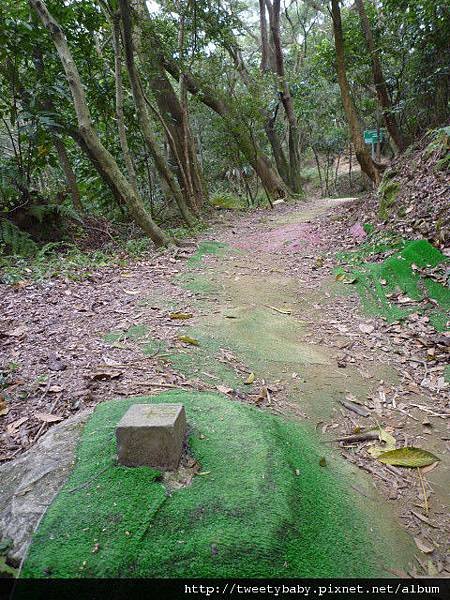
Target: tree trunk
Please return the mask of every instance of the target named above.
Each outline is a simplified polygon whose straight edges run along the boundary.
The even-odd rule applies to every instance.
[[[116,114],[119,140],[129,180],[136,194],[138,193],[137,181],[136,174],[128,142],[125,125],[123,106],[123,90],[122,67],[121,39],[120,32],[120,15],[117,13],[112,16],[111,24],[113,35],[114,63],[115,67],[114,71],[115,75],[116,101]]]
[[[278,109],[275,109],[274,114],[268,117],[264,126],[266,133],[272,149],[273,157],[274,157],[278,172],[282,178],[286,185],[290,186],[290,172],[289,165],[278,134],[275,128],[275,123],[277,115]]]
[[[197,156],[197,149],[189,122],[188,106],[184,83],[180,80],[180,93],[178,97],[156,54],[149,57],[149,61],[141,61],[143,66],[148,63],[147,80],[152,90],[158,106],[159,116],[162,120],[171,149],[178,165],[176,172],[180,187],[187,202],[194,212],[198,213],[200,208],[208,199],[208,195],[202,169]],[[150,15],[145,0],[134,0],[138,18],[135,26],[138,31],[140,41],[143,35],[141,24]],[[184,44],[183,34],[180,28],[180,45]],[[141,60],[141,53],[138,48],[137,53]]]
[[[190,72],[185,72],[184,76],[187,89],[191,94],[196,96],[206,105],[222,117],[230,133],[234,138],[239,148],[252,166],[260,179],[269,197],[278,198],[286,197],[288,193],[286,186],[278,174],[273,169],[269,159],[261,150],[252,138],[251,133],[246,131],[246,126],[232,108],[222,99],[217,96],[205,85],[200,84]],[[161,57],[165,68],[175,79],[179,79],[179,69],[176,62]]]
[[[285,75],[283,54],[281,45],[280,26],[280,0],[274,0],[272,9],[269,13],[270,19],[270,23],[275,59],[275,73],[278,79],[278,84],[279,88],[278,92],[286,114],[289,128],[289,176],[290,186],[294,193],[300,193],[302,185],[300,171],[299,134],[299,130],[297,118],[295,114],[292,97],[289,88]]]
[[[261,49],[261,58],[260,69],[263,73],[269,70],[269,61],[270,51],[268,34],[267,25],[266,13],[265,0],[259,0],[259,13],[260,27]]]
[[[361,26],[366,42],[367,49],[371,59],[372,71],[373,79],[378,99],[386,126],[394,145],[399,152],[403,151],[405,147],[404,140],[396,121],[393,111],[392,103],[383,73],[380,59],[375,45],[369,20],[364,5],[364,0],[354,0],[359,13]]]
[[[166,245],[171,241],[160,228],[153,221],[144,206],[141,199],[135,192],[120,170],[115,160],[108,150],[104,147],[93,127],[82,82],[62,29],[49,12],[46,6],[42,0],[30,0],[30,4],[35,10],[44,25],[50,34],[65,72],[66,78],[69,85],[78,122],[80,135],[89,151],[96,161],[102,165],[102,169],[116,189],[119,195],[123,198],[136,222],[149,236],[157,246]]]
[[[272,115],[267,109],[261,108],[260,112],[265,121],[264,128],[271,147],[278,173],[282,179],[286,186],[290,187],[289,166],[278,134],[275,128],[275,123],[278,111],[278,104]],[[257,86],[248,71],[242,58],[240,50],[236,45],[228,45],[227,49],[244,84],[250,93],[254,94],[258,93]]]
[[[372,159],[364,140],[356,108],[351,97],[349,84],[346,73],[344,43],[339,0],[332,0],[332,15],[336,54],[336,64],[338,81],[341,93],[341,97],[350,130],[350,134],[355,150],[355,154],[363,172],[378,186],[380,179],[380,175],[378,170]]]
[[[124,41],[125,59],[133,96],[138,116],[139,123],[147,146],[152,157],[156,168],[161,177],[163,184],[174,198],[182,216],[188,225],[192,226],[195,220],[191,214],[182,194],[177,182],[168,165],[161,153],[153,134],[151,122],[147,108],[147,103],[142,86],[141,80],[135,64],[133,43],[132,36],[132,24],[129,4],[129,0],[119,0]]]
[[[55,135],[52,139],[57,152],[59,161],[65,177],[68,188],[70,192],[74,208],[80,213],[84,213],[84,208],[81,202],[80,194],[75,173],[74,172],[63,141],[59,136]]]

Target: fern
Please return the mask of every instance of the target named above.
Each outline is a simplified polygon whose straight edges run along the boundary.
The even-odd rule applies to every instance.
[[[69,206],[62,205],[58,204],[41,204],[37,205],[34,205],[28,208],[27,212],[38,220],[42,224],[47,217],[57,215],[64,219],[70,219],[80,221],[80,217],[76,210]]]
[[[8,252],[17,255],[29,256],[35,253],[37,249],[37,245],[36,244],[27,233],[21,230],[14,224],[10,221],[0,217],[0,244],[5,247],[5,253]]]

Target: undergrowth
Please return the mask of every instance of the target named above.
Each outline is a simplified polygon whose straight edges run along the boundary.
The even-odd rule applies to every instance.
[[[13,249],[13,254],[5,254],[6,244],[0,244],[0,284],[15,284],[25,281],[42,282],[54,278],[61,277],[74,281],[81,281],[89,278],[95,270],[103,267],[116,265],[121,267],[125,266],[131,260],[135,260],[152,251],[153,245],[150,239],[145,237],[139,237],[126,240],[118,236],[111,239],[110,243],[104,245],[103,249],[93,250],[84,250],[75,243],[64,241],[48,243],[40,247],[29,237],[9,222],[3,233],[8,241],[8,246]],[[195,235],[205,229],[206,225],[198,224],[192,228],[180,227],[169,230],[170,235],[179,240]]]

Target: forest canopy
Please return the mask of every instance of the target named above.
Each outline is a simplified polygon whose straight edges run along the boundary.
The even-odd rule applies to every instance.
[[[331,194],[337,182],[340,157],[358,161],[366,184],[378,185],[385,166],[382,160],[403,151],[426,131],[449,122],[449,71],[450,15],[446,2],[410,0],[357,0],[353,2],[300,0],[188,1],[100,0],[4,0],[0,9],[0,141],[0,251],[6,254],[34,254],[42,244],[70,242],[120,230],[129,236],[130,227],[138,227],[158,246],[172,243],[179,227],[197,227],[209,206],[272,204],[277,199],[304,195],[312,177],[317,179],[324,194]],[[363,130],[384,132],[383,148],[375,154],[363,139]]]

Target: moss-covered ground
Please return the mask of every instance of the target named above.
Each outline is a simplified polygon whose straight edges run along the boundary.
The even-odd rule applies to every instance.
[[[450,316],[450,289],[426,275],[426,269],[449,264],[449,260],[425,239],[406,242],[394,237],[378,241],[371,241],[362,245],[356,252],[340,255],[342,263],[350,272],[362,301],[364,308],[369,314],[383,316],[389,323],[401,319],[413,312],[425,313],[429,316],[431,324],[439,331],[445,330]],[[403,305],[396,302],[394,297],[400,293],[413,301]],[[382,259],[386,252],[390,254],[387,258]]]
[[[323,450],[309,431],[298,424],[240,404],[218,394],[177,392],[150,398],[113,401],[100,404],[85,429],[78,449],[76,466],[65,486],[47,512],[35,536],[22,571],[22,577],[310,577],[371,577],[383,574],[385,566],[399,565],[403,559],[395,554],[389,541],[389,522],[374,516],[376,505],[353,493],[340,463],[329,456],[322,460]],[[158,473],[148,468],[128,468],[115,465],[115,425],[130,405],[137,402],[181,402],[185,405],[190,429],[190,449],[202,468],[191,485],[168,495],[158,479]]]

